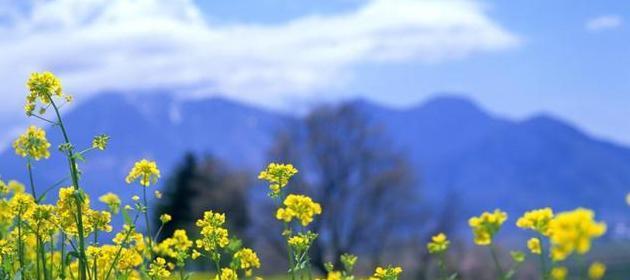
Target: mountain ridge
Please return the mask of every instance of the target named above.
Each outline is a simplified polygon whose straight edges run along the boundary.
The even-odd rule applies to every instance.
[[[624,197],[630,182],[630,148],[590,136],[575,126],[548,114],[538,114],[522,120],[510,120],[490,113],[472,100],[457,95],[447,95],[404,109],[386,107],[365,99],[347,101],[366,115],[369,120],[383,127],[393,146],[408,156],[414,170],[422,179],[422,187],[429,202],[440,201],[450,192],[467,199],[460,206],[462,213],[469,214],[500,207],[515,212],[534,207],[552,206],[564,209],[581,206],[602,210],[607,217],[621,219],[621,214],[625,208]],[[74,144],[78,147],[89,146],[92,136],[103,133],[109,134],[113,138],[107,152],[88,155],[89,161],[81,167],[86,171],[82,181],[87,192],[96,197],[112,189],[120,190],[122,197],[130,197],[131,188],[124,185],[124,176],[135,160],[146,157],[156,160],[163,171],[164,176],[168,176],[185,152],[213,155],[240,169],[255,171],[263,167],[267,159],[267,151],[273,143],[275,133],[299,121],[300,117],[243,104],[223,97],[216,97],[200,100],[181,100],[167,94],[126,96],[120,93],[110,92],[82,102],[64,115]],[[38,186],[54,183],[67,167],[60,154],[51,149],[53,159],[36,163],[36,179]],[[4,179],[15,178],[24,180],[23,162],[8,149],[0,153],[0,173]],[[55,131],[48,131],[52,143],[59,143],[60,135]]]

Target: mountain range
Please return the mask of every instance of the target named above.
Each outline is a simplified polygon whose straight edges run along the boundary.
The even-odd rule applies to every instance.
[[[517,121],[490,114],[468,99],[456,96],[440,96],[418,105],[404,109],[389,108],[366,100],[355,100],[350,103],[383,128],[392,145],[408,156],[413,168],[421,179],[421,189],[430,203],[454,207],[464,216],[496,208],[506,209],[514,217],[527,209],[549,206],[559,209],[571,209],[579,206],[593,208],[609,221],[623,221],[628,210],[624,197],[630,189],[630,148],[592,137],[559,118],[543,114]],[[78,105],[64,115],[72,142],[78,147],[88,147],[93,136],[104,133],[111,135],[111,144],[105,152],[94,152],[88,155],[88,161],[81,165],[83,171],[82,186],[94,197],[113,190],[126,198],[137,192],[136,186],[127,186],[123,179],[135,160],[145,157],[158,161],[164,177],[168,177],[186,152],[213,155],[236,167],[254,172],[265,167],[267,151],[272,144],[276,133],[301,117],[264,109],[221,98],[194,100],[179,100],[168,94],[130,95],[112,92],[98,95]],[[50,159],[35,163],[35,180],[40,192],[66,175],[67,164],[59,152],[53,151]],[[0,152],[0,174],[4,180],[13,178],[26,181],[25,162],[10,149]],[[55,148],[62,136],[49,127],[48,135]]]

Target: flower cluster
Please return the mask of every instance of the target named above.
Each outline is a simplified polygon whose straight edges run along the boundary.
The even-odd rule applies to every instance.
[[[377,267],[373,275],[368,279],[373,280],[397,280],[399,276],[402,272],[403,271],[401,267],[398,267],[388,266],[384,268],[382,267]]]
[[[564,212],[557,214],[555,218],[549,223],[549,233],[551,244],[551,257],[556,261],[562,261],[575,252],[579,254],[585,254],[590,250],[592,239],[602,236],[606,231],[606,226],[604,223],[595,221],[594,212],[583,208],[579,208],[572,211]]]
[[[55,75],[50,72],[44,72],[38,73],[36,72],[31,74],[27,82],[28,93],[26,97],[26,103],[24,108],[27,115],[31,115],[35,109],[38,101],[43,105],[40,109],[40,113],[44,113],[47,106],[53,102],[53,97],[64,98],[68,102],[72,101],[72,97],[64,94],[60,80]]]
[[[552,208],[544,208],[542,209],[538,209],[526,212],[523,216],[518,219],[516,224],[519,228],[526,229],[530,229],[535,231],[545,236],[549,236],[549,222],[553,219],[554,215]]]
[[[200,229],[200,239],[196,240],[196,244],[197,248],[202,249],[210,253],[215,253],[220,248],[226,247],[229,243],[228,230],[223,227],[225,220],[225,214],[217,213],[210,211],[206,211],[204,214],[203,219],[197,220],[196,224]]]
[[[286,208],[279,208],[276,213],[276,218],[283,221],[288,223],[292,221],[294,218],[299,219],[302,226],[306,226],[312,222],[315,215],[321,214],[322,210],[320,204],[316,203],[309,197],[302,195],[289,194],[284,201],[283,204]]]
[[[427,246],[429,253],[434,254],[439,254],[445,252],[448,248],[450,244],[450,241],[449,241],[444,233],[440,233],[434,236],[433,235],[431,242],[428,243]]]
[[[28,157],[37,160],[44,158],[48,158],[50,155],[49,148],[51,145],[48,141],[46,137],[46,132],[42,129],[35,126],[29,126],[28,129],[13,142],[13,147],[16,153],[17,154],[23,157]]]
[[[242,248],[234,254],[233,259],[235,266],[243,270],[246,276],[251,276],[253,268],[260,268],[260,261],[255,251],[249,248]]]
[[[126,182],[129,184],[136,180],[140,179],[140,184],[145,187],[152,185],[150,184],[155,184],[160,176],[160,172],[158,168],[157,169],[157,165],[154,161],[150,161],[143,159],[140,161],[135,163],[133,167],[126,178]]]
[[[507,219],[507,213],[504,212],[497,209],[493,213],[485,212],[481,215],[477,217],[473,217],[469,219],[469,225],[473,232],[474,238],[474,242],[478,245],[490,245],[492,242],[494,236],[499,230],[501,226]]]
[[[292,164],[286,164],[270,163],[266,169],[260,172],[258,178],[269,182],[270,195],[274,197],[278,196],[283,188],[286,187],[289,181],[298,171]]]

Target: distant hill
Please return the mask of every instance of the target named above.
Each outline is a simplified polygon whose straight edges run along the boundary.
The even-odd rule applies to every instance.
[[[623,220],[627,207],[624,203],[624,196],[630,189],[630,149],[593,138],[567,123],[551,116],[541,115],[521,121],[515,121],[494,116],[486,112],[471,101],[460,97],[444,96],[408,109],[391,109],[363,100],[356,100],[351,103],[386,131],[396,147],[407,153],[421,179],[423,191],[432,203],[452,203],[464,216],[498,207],[509,210],[515,216],[525,209],[547,206],[566,209],[582,206],[594,208],[611,220]],[[73,141],[80,147],[89,145],[92,135],[107,133],[112,137],[111,145],[105,153],[93,153],[86,164],[82,165],[84,171],[83,186],[94,196],[113,190],[127,197],[133,190],[124,183],[124,176],[135,160],[145,157],[157,160],[166,177],[187,150],[201,154],[212,154],[239,168],[255,171],[265,166],[266,153],[273,140],[275,132],[296,121],[296,117],[257,108],[220,98],[190,101],[180,101],[163,94],[130,97],[114,93],[100,95],[79,105],[65,116]],[[53,152],[52,159],[36,163],[36,179],[40,190],[61,178],[66,170],[66,163],[58,153]],[[10,149],[0,153],[0,173],[4,179],[12,178],[25,179],[24,163]],[[49,136],[54,143],[59,143],[60,135],[55,131],[50,131]],[[455,194],[456,201],[443,200],[448,194]]]

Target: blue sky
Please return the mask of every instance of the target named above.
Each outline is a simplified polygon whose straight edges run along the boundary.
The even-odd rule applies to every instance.
[[[13,6],[12,1],[0,0],[0,72],[8,97],[0,109],[0,118],[12,119],[20,107],[25,76],[28,72],[48,69],[59,73],[70,91],[82,98],[110,88],[132,92],[136,89],[171,87],[183,97],[222,95],[252,103],[287,109],[298,103],[363,96],[393,106],[411,106],[439,93],[446,92],[469,96],[494,113],[518,119],[544,112],[569,120],[593,135],[630,145],[630,32],[626,21],[630,18],[630,4],[625,1],[450,1],[396,0],[234,0],[230,1],[148,0],[67,0],[30,3],[19,9]]]

